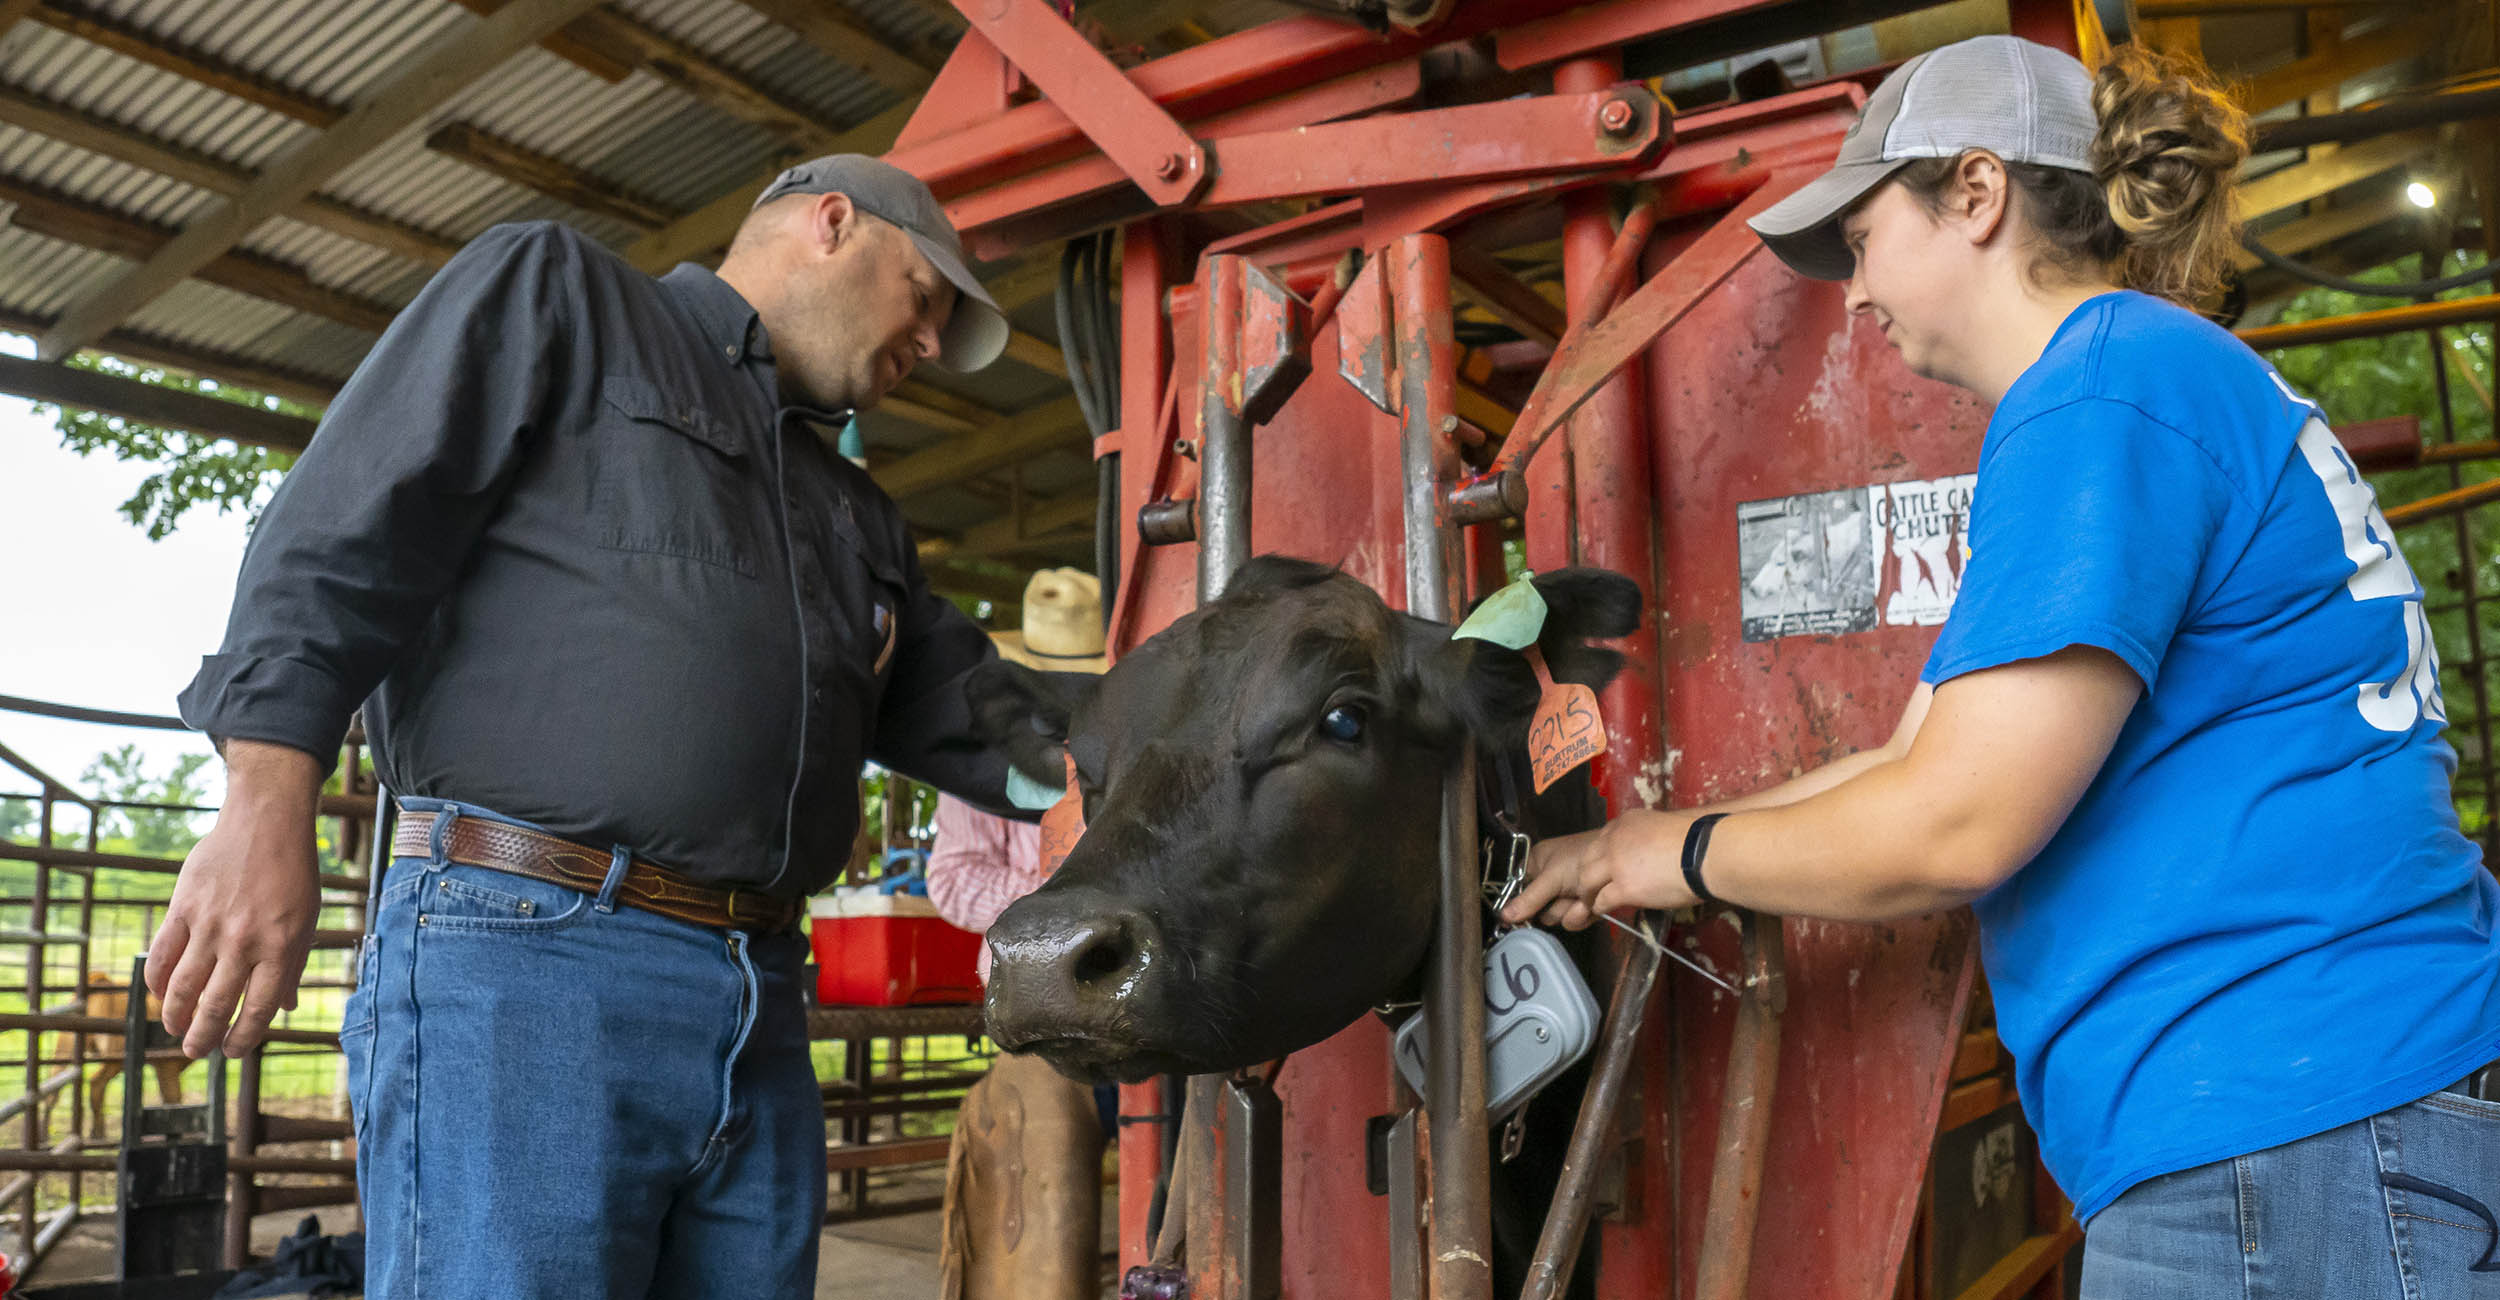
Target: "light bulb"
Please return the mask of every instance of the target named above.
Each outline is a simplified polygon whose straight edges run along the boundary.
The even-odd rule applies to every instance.
[[[2408,183],[2405,193],[2408,200],[2417,207],[2427,209],[2434,207],[2437,202],[2437,195],[2431,186],[2421,181],[2416,180]]]

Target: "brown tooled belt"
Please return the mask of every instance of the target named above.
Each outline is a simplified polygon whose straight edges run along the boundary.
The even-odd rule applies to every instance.
[[[548,834],[481,817],[459,817],[452,823],[443,854],[449,862],[536,879],[588,894],[598,895],[612,866],[612,853]],[[719,888],[697,883],[639,858],[632,860],[618,890],[618,901],[645,911],[709,927],[770,932],[793,927],[799,905],[756,891]],[[394,857],[432,859],[437,812],[402,810],[392,842]]]

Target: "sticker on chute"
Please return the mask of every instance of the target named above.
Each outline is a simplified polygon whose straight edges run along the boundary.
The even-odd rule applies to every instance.
[[[1930,626],[1942,623],[1949,613],[1969,558],[1968,521],[1976,475],[1869,485],[1740,503],[1737,508],[1740,602],[1744,640],[1763,641],[1782,637],[1843,635],[1883,626]]]

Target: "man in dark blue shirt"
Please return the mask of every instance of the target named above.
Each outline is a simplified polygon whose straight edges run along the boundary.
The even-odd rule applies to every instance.
[[[401,798],[398,830],[343,1025],[374,1297],[810,1296],[824,1190],[822,1110],[803,1031],[801,903],[840,871],[857,824],[856,774],[867,758],[1003,811],[1005,763],[972,739],[961,679],[994,652],[983,633],[928,588],[896,505],[830,445],[846,414],[872,406],[924,358],[967,371],[996,358],[1008,331],[926,186],[876,159],[837,155],[791,169],[765,191],[716,274],[689,263],[655,281],[561,225],[498,226],[455,257],[394,323],[339,395],[249,544],[225,641],[181,698],[185,719],[215,737],[230,773],[226,808],[186,863],[146,970],[188,1052],[248,1048],[295,995],[318,905],[311,816],[320,782],[360,701],[384,783]]]

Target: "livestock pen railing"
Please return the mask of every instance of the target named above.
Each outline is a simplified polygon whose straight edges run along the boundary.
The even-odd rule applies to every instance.
[[[214,805],[105,799],[83,792],[0,743],[0,798],[32,806],[33,822],[15,837],[0,833],[0,1079],[16,1074],[20,1087],[0,1090],[0,1241],[25,1276],[82,1221],[113,1222],[122,1079],[98,1086],[120,1064],[131,959],[154,939],[183,861],[181,854],[112,851],[104,828],[117,812],[203,818]],[[321,912],[296,1009],[282,1014],[264,1043],[229,1062],[228,1182],[223,1266],[248,1264],[256,1214],[356,1204],[354,1153],[337,1030],[363,932],[378,790],[359,729],[349,732],[334,779],[316,807]],[[987,1067],[978,1007],[851,1008],[815,1006],[808,1020],[831,1133],[829,1221],[920,1210],[936,1203],[928,1167],[942,1162],[961,1093]],[[79,708],[0,695],[0,710],[104,727],[182,730],[177,719]],[[200,1068],[161,1042],[152,1044],[142,1087],[161,1093],[161,1077],[198,1079]],[[911,846],[918,826],[906,815],[880,837],[885,850]]]

